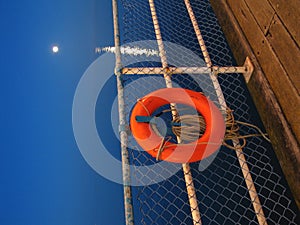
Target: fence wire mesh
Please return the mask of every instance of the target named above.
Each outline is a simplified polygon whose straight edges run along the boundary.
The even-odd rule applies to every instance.
[[[251,200],[239,160],[235,151],[224,146],[215,154],[204,160],[190,164],[200,216],[200,221],[196,221],[192,216],[187,191],[186,183],[184,177],[184,172],[179,164],[157,161],[139,146],[133,136],[128,135],[128,149],[130,157],[130,162],[136,169],[132,170],[133,197],[135,224],[265,224],[297,224],[298,212],[271,146],[263,137],[249,137],[243,151],[248,166],[266,219],[264,223],[259,222]],[[138,99],[153,91],[166,87],[163,75],[166,71],[161,68],[158,74],[156,69],[164,66],[161,60],[160,47],[158,43],[150,8],[148,0],[122,0],[123,17],[120,21],[124,28],[121,38],[123,45],[133,50],[123,54],[122,59],[123,66],[127,68],[137,68],[133,74],[129,74],[129,70],[123,70],[122,80],[124,88],[125,111],[128,124],[130,119],[131,111]],[[164,47],[167,62],[170,67],[194,68],[207,66],[206,60],[203,56],[189,15],[184,0],[155,0],[155,9]],[[233,110],[235,119],[262,127],[244,82],[243,75],[236,73],[218,74],[218,80],[222,93],[216,87],[208,73],[198,74],[191,74],[187,69],[171,76],[173,86],[202,92],[217,104],[221,110],[225,103],[221,101],[223,94],[228,107]],[[235,63],[220,27],[208,1],[202,0],[190,2],[213,66],[231,66]],[[255,129],[245,126],[240,126],[240,134],[247,134],[256,133]],[[144,49],[151,50],[154,54],[140,52]]]

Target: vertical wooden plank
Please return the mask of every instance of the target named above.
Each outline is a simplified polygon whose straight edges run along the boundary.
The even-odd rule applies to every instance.
[[[245,0],[245,1],[248,6],[250,10],[254,16],[257,22],[264,34],[266,34],[272,21],[275,12],[270,4],[267,0]]]
[[[300,50],[284,26],[281,22],[276,14],[273,20],[267,35],[267,39],[278,57],[281,63],[287,72],[289,77],[297,90],[299,96],[300,90],[300,75],[299,77],[300,69]],[[300,111],[300,105],[299,108]]]
[[[238,64],[242,64],[246,56],[250,56],[251,60],[254,65],[255,70],[248,84],[248,87],[266,129],[272,141],[272,145],[275,151],[287,180],[295,198],[298,207],[300,208],[300,188],[299,190],[300,182],[300,153],[299,151],[300,147],[294,134],[290,128],[284,115],[265,75],[262,71],[251,48],[232,11],[226,1],[227,0],[210,0],[210,1],[215,12],[222,27],[226,37],[236,59]]]
[[[267,39],[263,33],[260,29],[248,7],[243,0],[238,1],[234,0],[227,0],[228,4],[235,16],[237,20],[240,25],[242,30],[247,38],[249,43],[252,48],[255,55],[259,62],[282,108],[289,123],[296,135],[296,136],[300,137],[300,97],[296,89],[289,78],[286,72],[282,66],[277,56],[274,52]]]
[[[299,27],[300,21],[300,1],[298,0],[268,0],[280,18],[283,22],[283,23],[289,31],[294,39],[298,46],[300,46],[300,31]]]

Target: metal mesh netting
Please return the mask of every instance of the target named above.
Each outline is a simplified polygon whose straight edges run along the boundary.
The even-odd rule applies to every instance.
[[[193,183],[187,183],[183,174],[188,172],[182,169],[180,164],[157,161],[139,146],[133,136],[129,134],[128,141],[128,149],[130,157],[130,163],[138,168],[132,171],[133,197],[135,220],[135,224],[255,224],[297,224],[297,216],[298,212],[271,146],[268,142],[261,137],[251,137],[247,139],[247,143],[243,150],[246,161],[239,160],[235,151],[224,146],[212,156],[199,162],[189,164],[193,179]],[[138,99],[153,91],[167,87],[164,78],[165,69],[158,72],[154,68],[164,68],[164,63],[161,59],[161,47],[157,43],[157,31],[153,22],[153,12],[151,12],[149,2],[144,0],[121,0],[124,8],[124,17],[120,22],[124,27],[124,32],[121,37],[124,45],[134,49],[132,54],[122,54],[122,65],[128,69],[123,71],[122,79],[124,88],[125,111],[128,124],[131,112]],[[154,0],[155,8],[164,47],[165,58],[169,67],[192,68],[207,66],[207,58],[203,57],[193,26],[184,1],[174,1]],[[224,105],[233,110],[235,119],[260,126],[260,122],[246,88],[243,76],[237,73],[220,73],[217,80],[208,73],[192,73],[187,69],[171,75],[172,87],[181,87],[203,93],[216,103],[220,110],[224,110]],[[220,27],[208,1],[191,1],[190,3],[202,34],[212,65],[230,66],[235,63]],[[249,174],[244,176],[240,163],[248,165],[262,209],[257,213],[251,200],[246,182]],[[196,221],[192,215],[187,190],[188,185],[194,185],[199,209],[200,220]],[[240,126],[240,134],[256,133],[255,129],[245,126]],[[158,53],[153,55],[138,53],[143,49],[153,50]],[[263,214],[267,221],[262,223],[256,214]],[[130,71],[130,68],[137,68],[138,70]]]

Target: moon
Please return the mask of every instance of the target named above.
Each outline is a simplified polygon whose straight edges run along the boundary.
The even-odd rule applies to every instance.
[[[52,47],[52,52],[54,53],[58,53],[59,51],[59,47],[56,45]]]

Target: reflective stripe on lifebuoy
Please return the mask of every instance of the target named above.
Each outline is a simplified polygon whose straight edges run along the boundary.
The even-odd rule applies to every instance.
[[[161,106],[172,103],[184,104],[195,108],[203,117],[206,124],[206,128],[204,134],[197,140],[193,142],[185,144],[175,144],[168,141],[164,144],[164,148],[159,159],[179,163],[194,162],[206,158],[218,150],[222,144],[225,132],[225,124],[224,119],[220,111],[213,102],[206,98],[203,94],[189,90],[180,88],[163,88],[155,91],[138,100],[132,111],[130,119],[130,127],[133,135],[139,145],[152,156],[156,157],[158,153],[158,150],[162,142],[162,137],[155,133],[152,129],[150,124],[145,122],[136,122],[136,116],[150,116]]]

